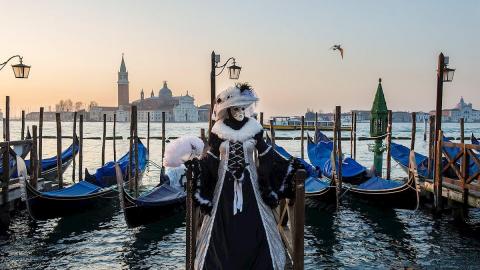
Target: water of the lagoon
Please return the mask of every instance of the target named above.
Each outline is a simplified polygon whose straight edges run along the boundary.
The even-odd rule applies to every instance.
[[[473,210],[467,224],[457,226],[448,215],[435,220],[428,209],[422,208],[416,212],[407,210],[384,210],[371,206],[353,202],[345,201],[337,212],[314,209],[307,209],[305,232],[305,269],[336,268],[401,268],[405,267],[424,268],[480,268],[479,254],[480,250],[480,211]],[[123,216],[117,204],[100,210],[66,218],[37,222],[31,220],[25,211],[15,214],[8,237],[0,241],[0,269],[149,269],[183,269],[185,260],[185,221],[183,216],[177,216],[159,223],[132,229],[126,227]],[[85,140],[84,165],[92,170],[100,165],[101,153],[101,140]],[[206,123],[182,124],[167,123],[167,136],[177,136],[187,134],[200,134],[200,127],[206,127]],[[117,153],[126,153],[128,146],[128,123],[119,123],[117,131],[125,139],[117,142]],[[368,150],[368,142],[360,141],[358,145],[358,160],[370,168],[372,155]],[[102,123],[85,123],[85,137],[101,136]],[[161,141],[152,139],[150,159],[160,164]],[[300,154],[299,141],[277,141],[295,156]],[[416,150],[426,153],[426,144],[423,140],[423,124],[419,123],[417,133]],[[410,136],[410,124],[394,124],[394,136]],[[55,155],[55,139],[44,139],[44,157]],[[158,170],[151,170],[144,179],[144,184],[152,186],[158,182]],[[459,124],[443,124],[447,136],[459,136]],[[474,132],[480,136],[480,124],[466,124],[466,133]],[[55,135],[55,123],[45,123],[44,135]],[[12,139],[19,138],[20,123],[16,121],[12,123]],[[161,124],[153,123],[151,129],[151,136],[161,136]],[[63,135],[72,135],[72,123],[62,123]],[[368,124],[358,123],[359,136],[367,136]],[[146,136],[146,124],[139,123],[139,136]],[[277,136],[299,136],[299,132],[278,132]],[[112,141],[107,141],[107,159],[112,157]],[[403,177],[404,173],[395,165],[392,176]],[[348,153],[350,147],[348,142],[343,142],[344,151]],[[65,179],[71,179],[71,168],[65,173]],[[111,135],[112,126],[109,122],[107,136]],[[64,139],[63,146],[70,144],[70,140]],[[398,141],[408,146],[410,141]]]

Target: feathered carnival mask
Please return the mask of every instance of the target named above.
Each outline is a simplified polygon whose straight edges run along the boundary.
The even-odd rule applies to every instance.
[[[214,107],[213,114],[212,118],[216,121],[227,118],[227,109],[233,107],[245,107],[245,115],[249,117],[254,113],[255,106],[257,101],[259,100],[255,92],[248,83],[243,83],[241,84],[236,84],[235,86],[228,88],[217,95],[216,102]]]

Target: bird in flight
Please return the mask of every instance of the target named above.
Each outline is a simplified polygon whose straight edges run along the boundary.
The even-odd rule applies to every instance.
[[[343,56],[344,50],[341,46],[340,44],[336,45],[333,45],[330,49],[334,51],[337,50],[339,51],[342,59],[343,61]]]

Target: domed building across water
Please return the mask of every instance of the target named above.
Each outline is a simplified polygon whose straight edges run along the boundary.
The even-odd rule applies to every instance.
[[[150,113],[150,121],[162,121],[162,112],[165,112],[166,116],[166,121],[171,122],[198,122],[198,110],[194,103],[194,98],[188,94],[179,96],[173,96],[172,91],[168,88],[168,84],[165,80],[162,87],[158,92],[157,97],[152,89],[149,97],[145,97],[145,93],[143,88],[140,93],[140,99],[134,101],[130,104],[138,106],[138,121],[147,121],[148,117],[148,113]]]

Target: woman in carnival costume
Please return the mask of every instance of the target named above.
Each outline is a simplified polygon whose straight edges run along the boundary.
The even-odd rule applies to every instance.
[[[293,195],[293,174],[301,166],[296,159],[285,160],[263,140],[263,128],[257,120],[250,117],[258,99],[253,89],[247,84],[238,84],[220,93],[217,97],[213,115],[215,122],[209,137],[209,151],[199,160],[193,160],[196,188],[194,199],[205,215],[198,236],[195,263],[195,269],[284,269],[286,258],[284,246],[272,211],[278,204],[279,200]],[[254,150],[258,150],[258,169],[254,159]]]

